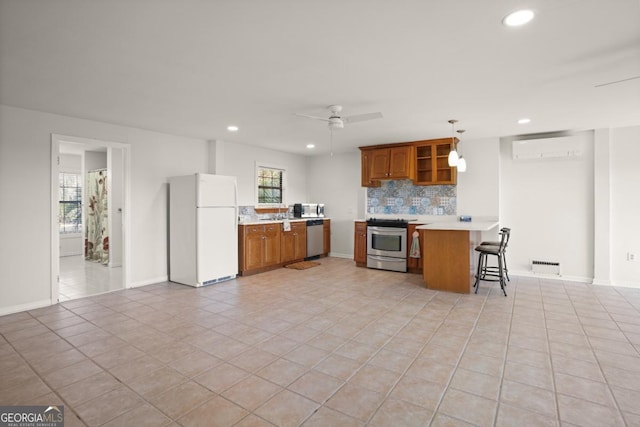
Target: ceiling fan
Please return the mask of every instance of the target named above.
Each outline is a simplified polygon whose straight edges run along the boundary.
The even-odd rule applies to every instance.
[[[381,112],[370,113],[348,116],[340,116],[343,108],[341,105],[331,105],[326,108],[330,111],[330,115],[328,118],[295,113],[296,116],[303,117],[328,122],[328,127],[331,129],[343,129],[345,124],[348,124],[363,121],[378,119],[383,117]]]

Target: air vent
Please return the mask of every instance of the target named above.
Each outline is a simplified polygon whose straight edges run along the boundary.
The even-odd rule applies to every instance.
[[[531,266],[532,272],[535,274],[559,275],[561,274],[560,267],[560,263],[553,261],[531,260]]]
[[[518,140],[512,142],[512,154],[514,160],[522,160],[541,159],[569,157],[578,157],[582,155],[582,141],[578,138],[574,136],[567,136],[565,137],[558,137],[538,139]]]

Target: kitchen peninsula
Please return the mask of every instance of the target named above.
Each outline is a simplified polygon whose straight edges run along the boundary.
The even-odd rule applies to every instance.
[[[423,271],[423,277],[427,288],[460,293],[469,293],[475,280],[475,273],[477,266],[477,257],[473,250],[481,241],[481,232],[489,231],[498,226],[498,221],[457,222],[449,221],[444,221],[416,226],[423,243],[422,256],[424,260]]]

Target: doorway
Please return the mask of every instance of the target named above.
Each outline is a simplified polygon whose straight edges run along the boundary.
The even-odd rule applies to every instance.
[[[52,135],[52,174],[51,178],[52,224],[52,259],[51,304],[126,288],[127,282],[128,213],[129,199],[129,148],[127,144],[58,135]]]

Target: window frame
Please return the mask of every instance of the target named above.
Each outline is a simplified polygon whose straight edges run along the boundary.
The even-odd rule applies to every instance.
[[[83,182],[83,177],[82,173],[70,171],[58,171],[58,190],[59,194],[58,201],[58,231],[60,235],[69,236],[74,235],[83,234],[84,230],[83,193],[84,189]],[[70,205],[75,205],[78,213],[75,217],[79,220],[73,226],[73,230],[67,230],[66,222],[61,221],[65,216],[64,214],[61,218],[61,207]],[[66,188],[76,189],[78,198],[75,200],[64,200],[64,193]],[[64,175],[75,175],[77,184],[76,186],[66,186]],[[63,212],[68,212],[68,209],[63,209]]]
[[[287,185],[287,169],[279,165],[276,165],[263,162],[255,162],[255,207],[260,208],[280,207],[286,205]],[[260,186],[260,179],[259,177],[261,169],[280,170],[282,174],[281,185],[281,201],[278,203],[261,203],[259,198]]]

